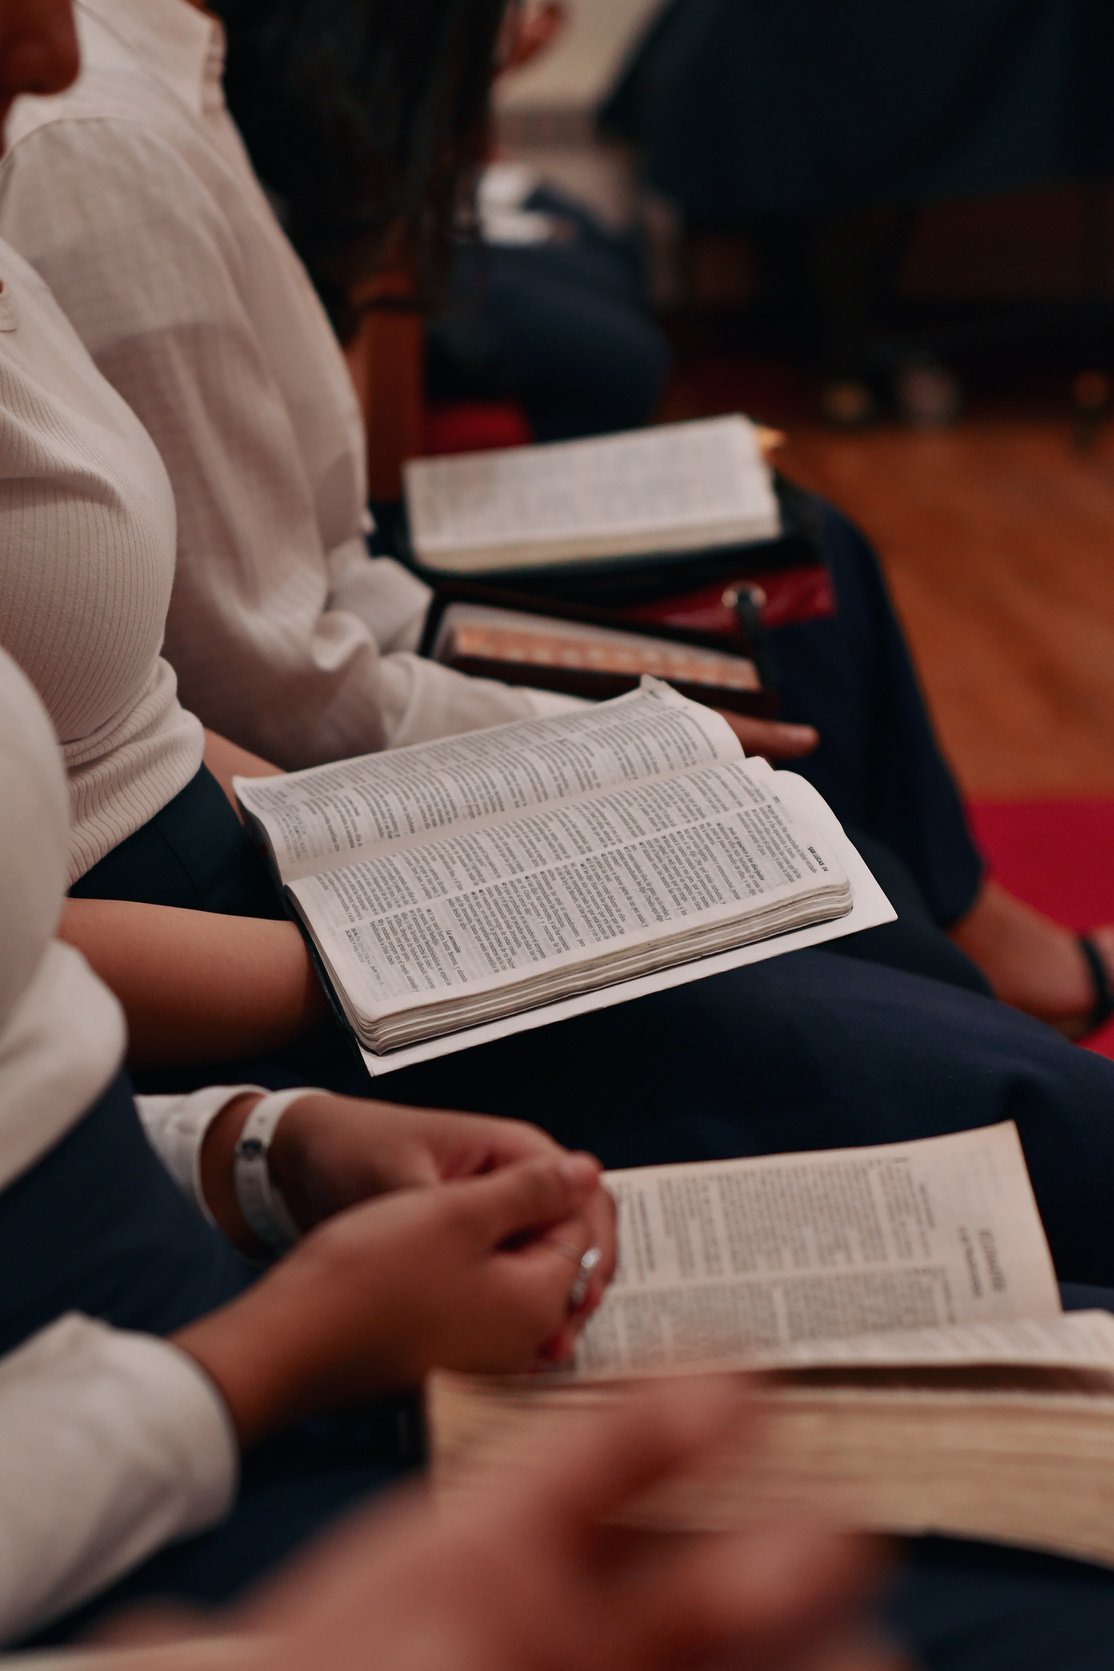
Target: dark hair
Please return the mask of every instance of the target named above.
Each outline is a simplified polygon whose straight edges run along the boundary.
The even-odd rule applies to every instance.
[[[357,288],[393,257],[403,252],[423,293],[432,294],[445,270],[454,223],[468,214],[473,180],[486,152],[489,102],[499,31],[509,0],[209,0],[229,34],[226,88],[229,105],[262,181],[278,200],[288,231],[343,339],[352,333],[358,319]],[[394,237],[402,238],[402,251],[391,249]]]

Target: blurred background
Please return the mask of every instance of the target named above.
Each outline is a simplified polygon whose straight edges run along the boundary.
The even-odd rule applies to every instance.
[[[943,734],[964,783],[993,825],[997,803],[1075,803],[1097,855],[1114,843],[1114,298],[1114,7],[1088,0],[765,0],[571,0],[545,51],[500,82],[497,129],[503,157],[523,162],[639,246],[653,310],[671,352],[662,414],[679,418],[741,409],[787,431],[780,464],[864,524],[880,548]],[[1029,818],[1027,844],[1045,847],[1051,834]],[[1101,903],[1090,878],[1090,921]]]

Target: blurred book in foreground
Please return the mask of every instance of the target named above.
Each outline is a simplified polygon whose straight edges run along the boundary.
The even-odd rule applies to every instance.
[[[620,1272],[585,1332],[573,1371],[505,1381],[435,1375],[428,1390],[430,1428],[438,1476],[446,1489],[464,1490],[495,1454],[527,1446],[540,1415],[583,1410],[639,1376],[711,1370],[759,1371],[771,1406],[766,1447],[757,1460],[727,1459],[644,1504],[643,1522],[697,1530],[738,1526],[760,1500],[816,1505],[853,1525],[892,1532],[950,1534],[1036,1547],[1114,1565],[1114,1319],[1105,1312],[1065,1313],[1013,1124],[910,1144],[613,1173],[608,1180],[619,1207]]]

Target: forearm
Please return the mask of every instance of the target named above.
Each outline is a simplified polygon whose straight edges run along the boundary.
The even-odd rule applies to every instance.
[[[240,810],[234,794],[232,781],[234,776],[251,777],[264,777],[279,774],[280,768],[213,731],[206,728],[204,764],[223,790],[238,816]]]
[[[219,1391],[242,1449],[258,1444],[303,1419],[326,1411],[344,1402],[344,1383],[335,1372],[338,1326],[333,1310],[344,1313],[343,1297],[330,1292],[331,1274],[327,1265],[317,1259],[315,1246],[304,1242],[237,1299],[180,1330],[170,1340],[194,1361]],[[396,1386],[384,1365],[380,1389],[385,1392]],[[366,1340],[351,1345],[371,1357],[375,1347]],[[361,1390],[369,1397],[375,1392],[374,1377]]]
[[[260,755],[274,759],[282,770],[294,770],[577,707],[576,700],[472,677],[405,651],[382,653],[367,622],[323,604],[319,615],[304,607],[297,619],[274,620],[276,605],[264,599],[240,608],[234,619],[198,587],[184,591],[177,621],[168,632],[168,653],[174,657],[183,697],[207,724],[242,737]],[[240,677],[214,690],[213,667],[235,665]]]
[[[78,948],[122,1004],[128,1020],[131,1062],[142,1065],[218,1062],[277,1050],[310,1033],[327,1017],[327,1005],[302,938],[292,923],[227,916],[127,901],[77,899],[66,902],[58,936]]]

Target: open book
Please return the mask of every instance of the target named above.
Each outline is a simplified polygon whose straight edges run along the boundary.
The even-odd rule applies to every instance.
[[[405,467],[405,490],[411,547],[418,563],[430,571],[475,574],[712,551],[778,539],[782,519],[758,432],[746,418],[735,416],[657,427],[615,436],[409,462]]]
[[[518,1381],[436,1376],[429,1387],[431,1430],[442,1476],[463,1483],[491,1449],[529,1441],[530,1425],[544,1412],[570,1411],[615,1395],[615,1383],[645,1374],[746,1367],[768,1376],[773,1413],[767,1446],[755,1465],[720,1459],[712,1477],[693,1478],[647,1511],[653,1520],[703,1528],[736,1524],[758,1496],[814,1503],[861,1527],[908,1532],[933,1531],[1031,1545],[1114,1563],[1114,1319],[1105,1312],[1064,1313],[1015,1128],[1004,1126],[909,1144],[617,1173],[608,1178],[619,1207],[620,1271],[583,1337],[573,1372]]]
[[[235,780],[236,793],[313,945],[337,1001],[376,1073],[893,919],[892,909],[827,805],[805,781],[745,757],[734,733],[719,715],[652,681],[636,693],[557,717],[524,721],[273,778]]]

